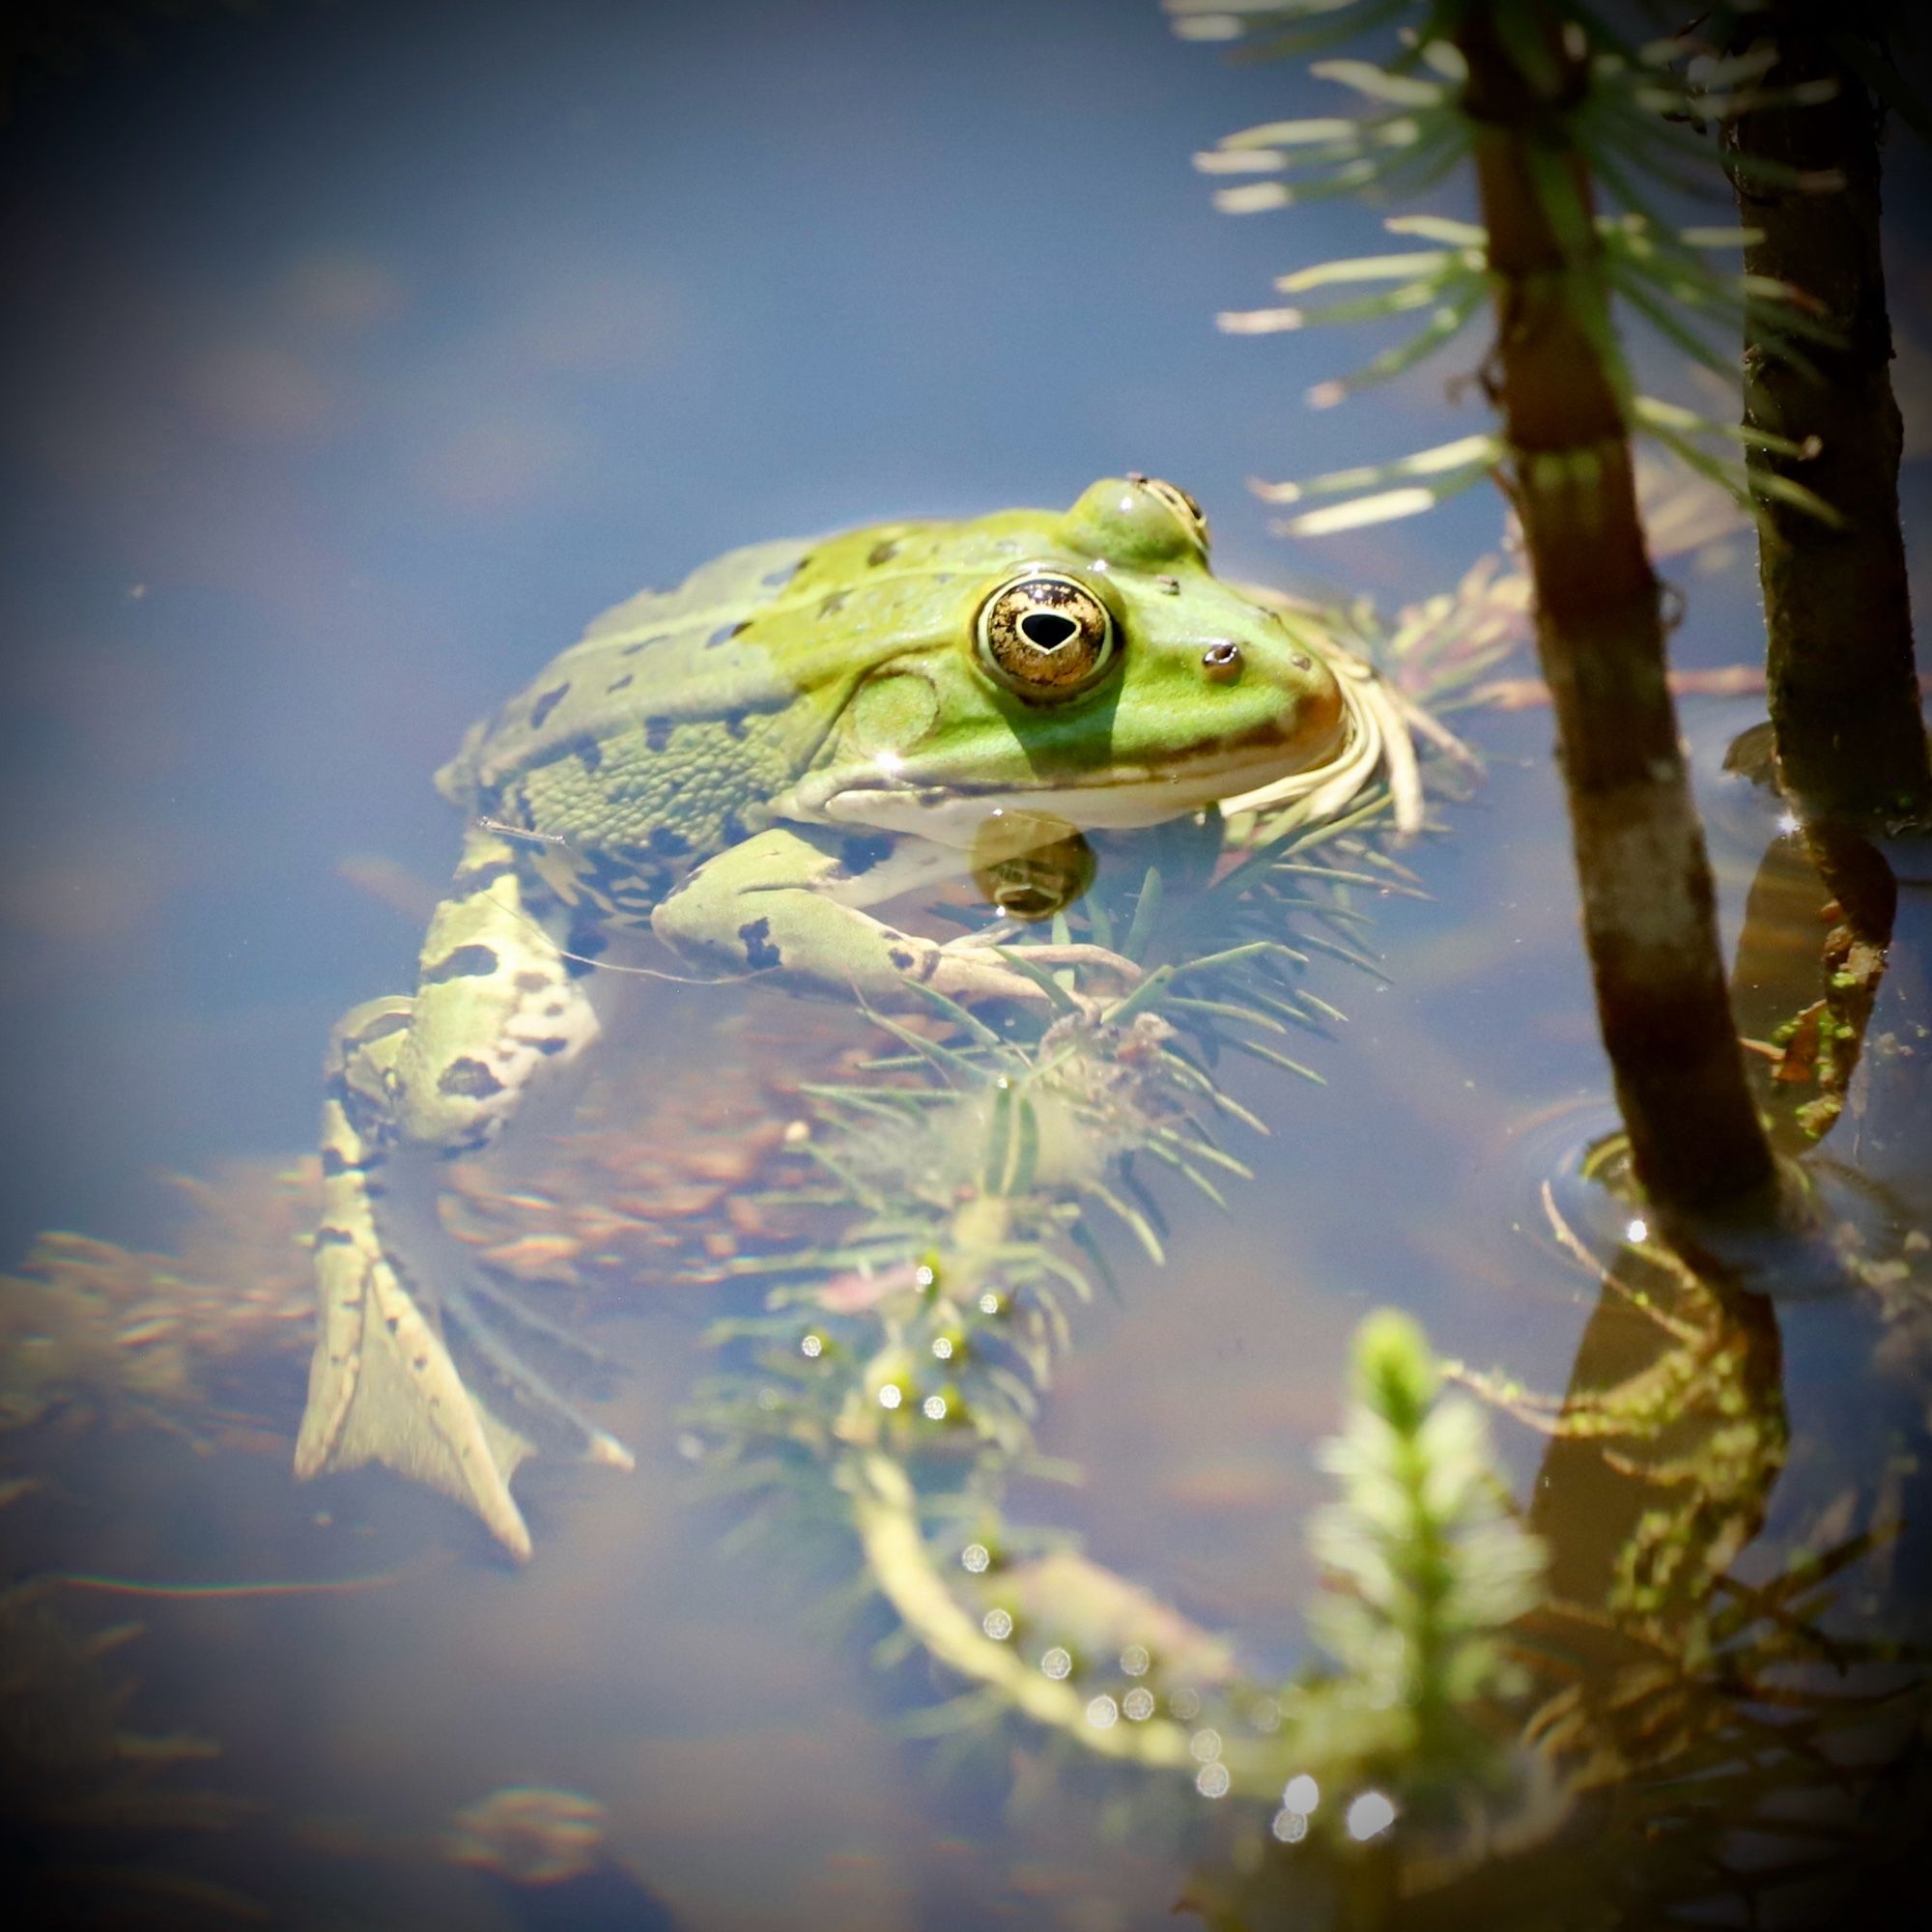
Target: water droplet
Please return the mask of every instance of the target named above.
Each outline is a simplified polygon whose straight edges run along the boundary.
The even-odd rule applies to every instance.
[[[1363,1793],[1351,1802],[1346,1815],[1346,1827],[1350,1836],[1359,1841],[1375,1836],[1392,1824],[1396,1816],[1395,1805],[1383,1793],[1372,1790]]]

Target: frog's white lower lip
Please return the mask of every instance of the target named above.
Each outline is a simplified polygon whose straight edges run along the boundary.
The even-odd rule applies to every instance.
[[[1127,830],[1148,827],[1269,783],[1294,767],[1277,746],[1237,760],[1158,772],[1115,768],[1103,781],[1066,785],[924,784],[910,781],[845,785],[820,799],[798,798],[802,815],[920,837],[968,850],[988,818],[1005,812],[1027,813],[1060,819],[1078,829]]]

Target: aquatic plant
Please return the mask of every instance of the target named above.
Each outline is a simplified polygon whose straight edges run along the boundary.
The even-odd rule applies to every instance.
[[[1836,338],[1785,255],[1786,275],[1720,273],[1704,257],[1763,241],[1753,232],[1680,226],[1662,217],[1652,198],[1698,169],[1721,183],[1717,145],[1689,129],[1751,126],[1726,152],[1741,193],[1803,194],[1834,183],[1773,151],[1837,83],[1781,70],[1776,42],[1737,51],[1686,35],[1634,46],[1594,12],[1543,0],[1167,1],[1180,30],[1279,55],[1379,32],[1382,59],[1326,60],[1311,71],[1352,90],[1366,104],[1354,114],[1273,123],[1232,135],[1200,160],[1210,173],[1259,175],[1217,197],[1232,212],[1285,208],[1315,194],[1409,195],[1463,166],[1473,180],[1479,223],[1404,213],[1387,227],[1429,246],[1314,266],[1283,278],[1282,290],[1382,289],[1320,308],[1279,307],[1223,318],[1224,327],[1258,333],[1320,323],[1426,316],[1409,340],[1312,399],[1331,403],[1352,386],[1400,375],[1493,315],[1480,378],[1500,427],[1395,461],[1268,489],[1280,502],[1336,494],[1341,504],[1302,511],[1286,527],[1309,535],[1414,513],[1487,476],[1501,482],[1520,522],[1533,582],[1539,652],[1554,702],[1599,1015],[1637,1179],[1665,1219],[1759,1218],[1777,1208],[1776,1168],[1758,1123],[1726,998],[1708,864],[1690,795],[1665,673],[1667,613],[1637,507],[1632,441],[1645,436],[1731,489],[1745,505],[1839,523],[1838,512],[1789,470],[1816,448],[1753,416],[1741,429],[1634,388],[1617,334],[1616,311],[1634,314],[1697,361],[1737,376],[1737,348],[1714,349],[1713,327],[1749,327],[1754,370],[1810,369],[1809,353]],[[1711,453],[1720,438],[1763,454],[1747,465]],[[1871,698],[1898,708],[1896,668]]]
[[[1769,0],[1731,13],[1724,51],[1734,60],[1769,65],[1780,85],[1771,98],[1746,101],[1720,130],[1733,168],[1747,283],[1802,291],[1808,325],[1803,355],[1780,353],[1760,310],[1744,314],[1746,458],[1759,501],[1759,566],[1768,635],[1769,688],[1780,780],[1806,815],[1885,830],[1932,815],[1932,769],[1918,689],[1897,485],[1903,434],[1889,369],[1893,353],[1880,238],[1880,140],[1887,119],[1925,137],[1932,114],[1909,88],[1891,51],[1908,23],[1887,0],[1850,7],[1810,0]],[[1804,486],[1839,513],[1822,520],[1776,488],[1802,466]]]
[[[39,1581],[0,1590],[0,1861],[10,1899],[39,1923],[78,1925],[255,1921],[261,1915],[253,1900],[171,1865],[183,1835],[232,1827],[250,1807],[229,1796],[170,1781],[176,1768],[218,1756],[218,1746],[190,1734],[148,1735],[126,1729],[121,1719],[136,1685],[108,1680],[102,1661],[141,1635],[139,1625],[121,1625],[84,1635],[54,1609],[52,1582]],[[124,1851],[132,1833],[171,1849],[152,1864],[109,1861],[109,1850]]]

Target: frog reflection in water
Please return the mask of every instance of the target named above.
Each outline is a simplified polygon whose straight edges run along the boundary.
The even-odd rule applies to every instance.
[[[600,1031],[585,965],[612,927],[647,925],[696,971],[905,1008],[924,985],[958,1002],[1041,1004],[1040,987],[973,937],[943,944],[894,928],[867,909],[917,884],[967,869],[988,825],[1040,824],[1042,840],[1089,829],[1137,828],[1326,772],[1359,755],[1361,668],[1211,575],[1199,507],[1176,487],[1132,475],[1094,483],[1065,514],[1019,510],[966,521],[887,524],[814,542],[775,542],[727,554],[668,593],[641,593],[602,616],[493,720],[475,727],[437,782],[472,819],[457,874],[429,926],[414,997],[380,999],[352,1010],[332,1038],[323,1141],[325,1206],[316,1247],[322,1321],[295,1463],[300,1477],[378,1460],[463,1500],[520,1557],[531,1545],[508,1480],[537,1437],[569,1431],[593,1459],[629,1467],[622,1445],[580,1417],[500,1339],[497,1329],[544,1325],[509,1303],[443,1228],[438,1212],[439,1163],[496,1144],[526,1099],[587,1052]],[[1089,946],[1034,955],[1132,982],[1129,962]],[[490,1377],[490,1389],[468,1385],[448,1348],[454,1336]]]

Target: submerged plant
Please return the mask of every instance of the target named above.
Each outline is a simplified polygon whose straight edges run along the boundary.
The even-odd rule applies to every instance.
[[[1352,114],[1276,122],[1230,136],[1201,161],[1210,173],[1255,175],[1218,197],[1231,212],[1285,208],[1318,193],[1408,196],[1463,167],[1473,185],[1478,221],[1405,213],[1386,224],[1414,248],[1311,267],[1283,278],[1282,292],[1370,291],[1314,309],[1297,303],[1222,319],[1243,333],[1300,328],[1316,322],[1424,318],[1407,341],[1311,400],[1402,374],[1490,318],[1492,331],[1476,379],[1497,411],[1497,427],[1394,461],[1269,488],[1279,502],[1331,495],[1347,500],[1298,513],[1288,528],[1311,535],[1414,513],[1488,476],[1500,481],[1520,521],[1535,592],[1536,637],[1554,704],[1601,1025],[1638,1179],[1665,1219],[1759,1218],[1777,1207],[1776,1168],[1754,1109],[1726,999],[1708,863],[1690,793],[1665,675],[1666,607],[1637,509],[1633,442],[1648,438],[1728,488],[1754,513],[1798,513],[1835,526],[1839,511],[1791,471],[1817,449],[1755,411],[1741,427],[1635,388],[1616,327],[1620,309],[1705,366],[1738,377],[1738,330],[1748,327],[1756,371],[1810,371],[1809,355],[1836,338],[1815,297],[1782,274],[1716,269],[1708,256],[1754,243],[1751,232],[1673,222],[1660,204],[1699,174],[1721,184],[1718,151],[1698,130],[1798,115],[1832,97],[1831,79],[1786,71],[1775,41],[1728,50],[1689,33],[1636,45],[1595,12],[1542,0],[1167,0],[1183,34],[1243,41],[1272,56],[1379,34],[1378,59],[1326,59],[1310,70],[1366,103]],[[1836,187],[1839,179],[1744,137],[1727,154],[1741,190],[1793,198]],[[1747,465],[1713,450],[1726,440],[1752,454]]]

